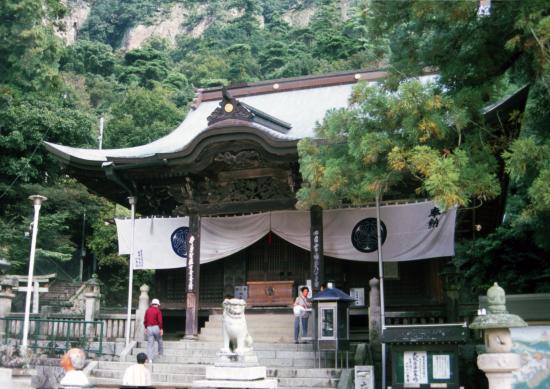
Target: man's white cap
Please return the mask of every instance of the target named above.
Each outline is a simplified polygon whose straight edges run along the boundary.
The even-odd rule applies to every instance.
[[[151,305],[160,305],[160,304],[159,300],[155,298],[155,299],[152,300]]]

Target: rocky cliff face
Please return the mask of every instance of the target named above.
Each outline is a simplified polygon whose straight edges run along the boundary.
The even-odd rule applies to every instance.
[[[177,3],[170,11],[169,15],[164,19],[153,25],[138,25],[128,30],[125,35],[122,42],[122,47],[127,50],[130,50],[138,48],[148,39],[152,37],[157,37],[164,38],[174,44],[177,35],[183,32],[182,25],[189,15],[189,10],[178,4]]]
[[[79,29],[80,29],[90,13],[90,5],[84,0],[78,0],[68,5],[66,0],[62,2],[68,7],[69,11],[68,15],[62,20],[60,26],[56,31],[56,35],[63,39],[68,45],[72,44],[76,41]]]
[[[187,8],[180,4],[176,4],[171,7],[170,11],[159,17],[157,21],[151,24],[139,24],[127,30],[122,41],[121,48],[128,50],[139,48],[148,39],[154,37],[163,38],[174,44],[177,34],[187,34],[195,38],[200,37],[216,19],[228,22],[242,15],[243,11],[235,8],[219,9],[216,15],[212,15],[211,8],[205,3]],[[78,0],[68,3],[69,13],[62,22],[63,28],[56,33],[68,44],[73,44],[77,38],[79,30],[90,13],[90,5],[89,0]],[[301,9],[290,9],[283,13],[282,17],[285,22],[294,27],[306,27],[315,13],[317,7],[313,4],[308,7]],[[342,19],[347,19],[350,7],[354,0],[339,0],[342,13]],[[258,22],[262,29],[264,25],[264,19],[260,16]]]

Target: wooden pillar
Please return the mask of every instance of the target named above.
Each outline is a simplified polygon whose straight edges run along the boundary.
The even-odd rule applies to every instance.
[[[200,240],[201,222],[200,217],[196,212],[189,215],[189,231],[187,237],[187,254],[186,281],[186,290],[187,294],[186,307],[186,318],[185,339],[197,339],[198,335],[199,291],[200,267]]]
[[[319,206],[315,205],[310,208],[310,217],[311,225],[310,229],[311,259],[311,268],[312,292],[314,296],[318,291],[319,292],[321,285],[324,281],[324,268],[323,245],[323,221],[322,208]]]

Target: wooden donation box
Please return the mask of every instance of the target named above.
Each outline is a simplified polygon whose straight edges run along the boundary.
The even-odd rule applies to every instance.
[[[248,288],[248,298],[247,303],[251,306],[289,306],[293,304],[293,289],[294,281],[251,281],[247,282]]]

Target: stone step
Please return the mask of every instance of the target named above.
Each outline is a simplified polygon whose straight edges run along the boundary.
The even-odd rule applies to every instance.
[[[121,386],[121,379],[109,378],[92,377],[91,382],[94,386],[94,389],[119,389]],[[192,382],[171,383],[165,382],[163,383],[155,383],[154,386],[157,389],[188,389],[192,388]]]
[[[146,364],[152,373],[160,373],[158,374],[166,373],[183,374],[200,375],[204,376],[206,368],[206,365],[192,365],[170,364],[156,363],[154,364]],[[110,362],[100,361],[95,371],[104,371],[115,370],[124,371],[128,367],[134,364],[136,362]]]
[[[204,375],[197,374],[195,375],[191,374],[157,373],[153,373],[151,377],[154,384],[159,383],[188,383],[192,382],[196,380],[204,379]],[[94,372],[94,377],[101,378],[115,379],[121,382],[124,374],[124,370],[98,370]]]
[[[213,350],[218,351],[222,345],[221,341],[217,343],[215,342],[192,341],[186,340],[182,340],[178,341],[163,341],[165,351],[166,350],[171,349],[194,350]],[[254,341],[253,347],[255,351],[266,350],[276,350],[299,351],[309,351],[313,352],[313,345],[310,343],[294,344],[293,340],[290,342],[276,343],[258,342]],[[138,348],[142,349],[146,349],[148,343],[144,341],[142,342],[138,342]]]
[[[168,356],[164,355],[154,357],[154,364],[185,364],[208,365],[213,365],[218,361],[218,357],[207,357],[173,356]],[[316,367],[316,361],[314,358],[300,359],[293,359],[258,358],[260,365],[274,368],[279,367],[312,368]],[[135,362],[135,357],[131,356],[127,356],[123,358],[123,362]]]
[[[286,334],[273,334],[269,335],[265,334],[263,335],[251,334],[254,341],[268,342],[277,343],[293,343],[294,336],[289,334],[285,335]],[[208,342],[212,342],[218,344],[220,348],[224,339],[221,335],[213,334],[207,334],[205,335],[200,335],[199,338],[201,341]]]
[[[267,376],[270,378],[277,378],[279,383],[279,387],[318,387],[331,388],[337,385],[339,377],[339,371],[332,369],[267,369]],[[189,374],[167,373],[156,373],[153,371],[152,376],[153,385],[164,384],[180,385],[193,382],[195,380],[204,379],[204,374]],[[109,369],[99,368],[94,370],[93,375],[93,381],[97,384],[104,382],[121,382],[125,369],[129,364],[120,363],[117,370],[113,368]],[[174,365],[171,369],[176,370],[183,367]],[[153,369],[158,366],[152,365]]]
[[[295,358],[306,359],[315,357],[315,353],[310,351],[280,350],[254,350],[259,359],[274,358]],[[164,349],[164,356],[184,356],[196,358],[206,357],[207,358],[217,358],[218,350],[192,350],[170,349]],[[145,352],[146,354],[146,349],[138,348],[131,351],[133,355],[137,355],[138,353]]]
[[[323,378],[338,378],[340,374],[340,370],[336,369],[308,369],[286,368],[282,367],[278,368],[271,368],[267,367],[267,373],[269,377],[290,378],[306,377]],[[156,363],[149,365],[152,373],[165,374],[181,374],[198,375],[205,376],[206,365],[187,365],[163,363]],[[97,368],[93,371],[123,371],[128,367],[134,364],[134,362],[110,362],[100,361]]]
[[[271,327],[261,328],[254,328],[248,327],[248,331],[252,337],[257,336],[265,336],[270,334],[283,335],[289,335],[287,334],[293,335],[294,331],[293,327],[275,327],[269,328]],[[215,328],[205,327],[200,330],[200,335],[213,335],[218,334],[221,336],[223,332],[222,328]]]
[[[115,379],[108,379],[102,378],[93,380],[94,386],[95,389],[120,389],[120,381]],[[175,384],[171,383],[162,383],[158,384],[155,384],[156,389],[191,389],[191,383],[179,383]],[[303,386],[284,386],[278,385],[278,389],[303,389]],[[336,383],[334,386],[327,387],[327,386],[320,387],[316,387],[310,386],[306,388],[310,389],[319,389],[336,388]]]
[[[294,317],[290,308],[288,314],[280,315],[279,314],[275,315],[265,314],[245,315],[247,324],[249,325],[262,324],[269,324],[294,323]],[[212,325],[221,324],[223,321],[223,315],[211,315],[206,323]]]
[[[250,334],[255,344],[257,340],[258,341],[269,343],[293,343],[294,335],[291,333],[269,333],[255,334],[251,332]],[[206,333],[198,336],[201,341],[214,342],[218,342],[220,348],[223,341],[223,335],[216,333]]]
[[[305,378],[278,378],[279,387],[294,387],[307,388],[312,387],[335,388],[338,384],[339,379],[325,378],[317,378],[307,377]]]

